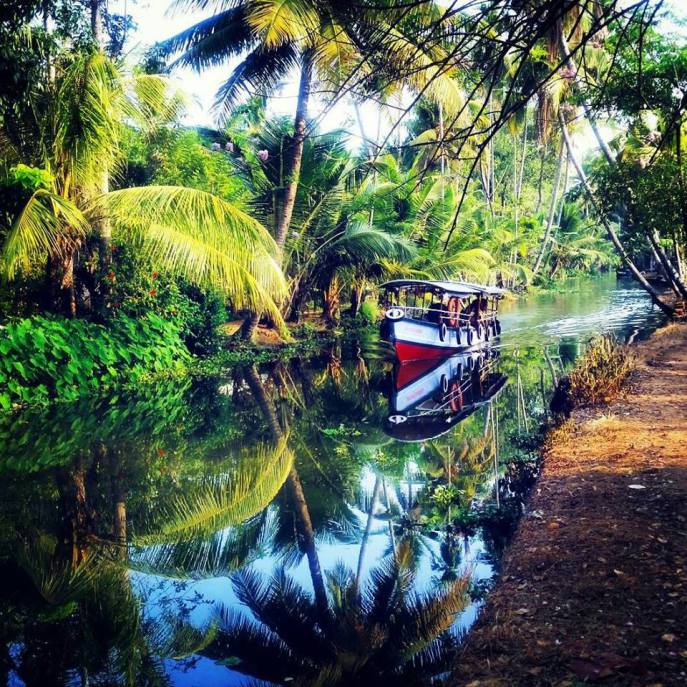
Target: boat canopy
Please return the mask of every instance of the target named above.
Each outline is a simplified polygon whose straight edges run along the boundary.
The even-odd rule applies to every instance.
[[[441,292],[461,297],[465,297],[477,295],[485,295],[496,298],[502,298],[506,292],[505,290],[497,287],[463,282],[431,281],[408,279],[400,279],[387,282],[381,285],[381,289],[392,290],[408,287],[421,287],[428,291]]]

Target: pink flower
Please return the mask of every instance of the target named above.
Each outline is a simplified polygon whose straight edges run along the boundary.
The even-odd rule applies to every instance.
[[[268,160],[269,156],[269,154],[268,150],[264,149],[257,151],[257,154],[260,160],[264,162]]]
[[[214,142],[211,146],[211,150],[214,152],[217,152],[221,150],[221,146],[218,142]]]
[[[233,153],[234,151],[234,146],[233,142],[229,141],[225,144],[225,150],[230,153]]]

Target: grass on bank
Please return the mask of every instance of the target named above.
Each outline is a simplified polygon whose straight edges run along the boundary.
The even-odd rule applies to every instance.
[[[635,366],[635,360],[628,347],[619,343],[613,336],[604,335],[593,338],[585,353],[577,362],[569,376],[570,388],[570,396],[573,406],[596,405],[609,402],[618,394]]]

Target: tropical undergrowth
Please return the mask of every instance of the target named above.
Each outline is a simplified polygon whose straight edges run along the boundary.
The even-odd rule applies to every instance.
[[[0,407],[5,410],[20,405],[43,404],[54,400],[69,401],[125,384],[134,384],[158,373],[184,370],[192,358],[180,337],[178,323],[149,312],[138,320],[124,315],[114,318],[107,327],[77,319],[72,320],[55,317],[36,316],[0,327]]]

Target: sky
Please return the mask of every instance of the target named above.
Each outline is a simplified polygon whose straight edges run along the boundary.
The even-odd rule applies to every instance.
[[[127,47],[130,55],[134,60],[148,46],[165,39],[209,16],[212,10],[212,2],[210,10],[191,12],[170,11],[171,0],[109,0],[109,11],[121,13],[126,9],[134,18],[138,28],[129,36]],[[189,69],[175,70],[175,77],[182,89],[191,99],[187,120],[188,124],[212,127],[216,124],[212,109],[215,93],[220,85],[230,74],[235,62],[205,70],[200,75]],[[312,116],[321,116],[320,125],[322,130],[343,128],[350,134],[350,146],[358,148],[361,140],[361,132],[350,103],[342,102],[329,110],[315,98],[311,106]],[[270,99],[270,110],[276,114],[294,114],[296,102],[297,87],[295,78],[284,84],[278,93],[273,94]],[[381,123],[378,108],[372,104],[363,104],[361,110],[363,127],[368,138],[374,138],[379,128],[383,137],[390,124],[382,117]],[[663,22],[660,29],[672,33],[678,33],[687,39],[687,0],[665,0],[664,7],[670,10],[685,23],[680,26],[672,22]],[[591,137],[583,134],[580,141],[581,147],[586,148],[591,145]],[[627,4],[635,0],[622,0]],[[442,4],[448,4],[448,0],[443,0]]]
[[[183,12],[169,11],[171,0],[126,0],[127,11],[133,16],[138,28],[128,39],[127,50],[133,59],[142,52],[145,47],[170,37],[199,21],[211,15],[211,11]],[[191,124],[212,127],[216,124],[212,109],[215,94],[218,88],[228,76],[239,59],[218,67],[205,70],[200,74],[190,69],[177,69],[174,74],[183,90],[192,100],[187,121]],[[345,128],[355,140],[360,141],[360,131],[349,103],[341,103],[325,113],[320,123],[323,130]],[[295,78],[270,97],[270,109],[276,114],[294,114],[297,95],[297,83]],[[362,117],[365,129],[369,131],[377,131],[377,108],[371,105],[362,105]],[[123,12],[125,0],[109,0],[110,12]],[[325,107],[315,99],[312,105],[313,116],[321,115]]]

